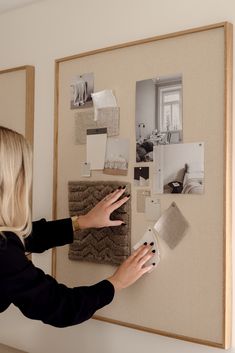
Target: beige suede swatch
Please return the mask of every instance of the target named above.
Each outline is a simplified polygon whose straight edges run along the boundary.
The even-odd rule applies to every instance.
[[[174,249],[182,239],[186,233],[187,229],[188,229],[189,225],[187,221],[177,206],[175,202],[173,202],[167,210],[163,212],[163,213],[157,222],[155,223],[154,228],[162,239],[164,240],[171,249]]]

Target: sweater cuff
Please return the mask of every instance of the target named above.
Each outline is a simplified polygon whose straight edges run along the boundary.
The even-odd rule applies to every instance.
[[[96,298],[100,298],[99,299],[97,303],[97,310],[111,303],[114,297],[115,291],[114,287],[110,281],[106,280],[102,280],[102,281],[90,287],[95,294],[96,294]]]
[[[64,245],[73,243],[74,239],[74,234],[73,230],[72,219],[70,218],[65,218],[67,219],[63,219],[56,221],[58,222],[58,226],[61,231],[59,231],[59,234],[63,232],[65,235],[64,239],[61,239],[61,245]]]

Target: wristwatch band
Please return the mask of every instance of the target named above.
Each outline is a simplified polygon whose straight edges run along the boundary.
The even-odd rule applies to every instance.
[[[73,231],[78,231],[80,229],[79,222],[79,216],[73,216],[71,217],[72,221]]]

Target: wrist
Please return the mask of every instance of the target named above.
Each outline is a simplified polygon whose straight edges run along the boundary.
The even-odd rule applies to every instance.
[[[119,291],[124,288],[122,287],[120,282],[112,276],[106,279],[113,285],[113,286],[115,290],[115,291]]]
[[[73,230],[76,231],[80,230],[80,229],[82,230],[88,228],[89,228],[88,223],[86,219],[86,215],[82,215],[78,216],[75,216],[71,217],[72,221]]]

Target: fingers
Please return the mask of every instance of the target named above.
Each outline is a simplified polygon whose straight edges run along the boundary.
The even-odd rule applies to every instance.
[[[134,251],[130,256],[129,258],[133,258],[137,256],[142,250],[146,248],[146,246],[144,245],[142,245]]]
[[[151,248],[146,255],[144,255],[139,261],[139,265],[141,269],[145,264],[145,263],[151,259],[154,255],[154,252],[153,254]]]
[[[121,199],[122,200],[117,201],[109,206],[109,212],[111,213],[115,210],[120,207],[129,200],[130,196],[126,196]]]
[[[115,221],[110,221],[108,226],[119,226],[123,224],[124,225],[126,224],[121,220],[113,220]]]
[[[142,275],[148,272],[153,269],[154,265],[148,265],[150,266],[143,267],[141,271],[142,272],[141,276]]]
[[[115,194],[121,190],[119,189],[117,189],[111,192],[102,199],[103,200],[100,200],[105,202],[109,200],[115,195],[117,195]]]
[[[148,253],[151,248],[151,246],[147,245],[143,245],[139,247],[132,255],[135,260],[135,261],[139,262],[143,257],[144,256]]]
[[[110,195],[110,197],[108,198],[106,198],[107,204],[107,206],[111,205],[118,200],[125,191],[126,187],[121,188],[123,187],[120,188],[119,190],[119,188],[112,193],[108,195]]]

